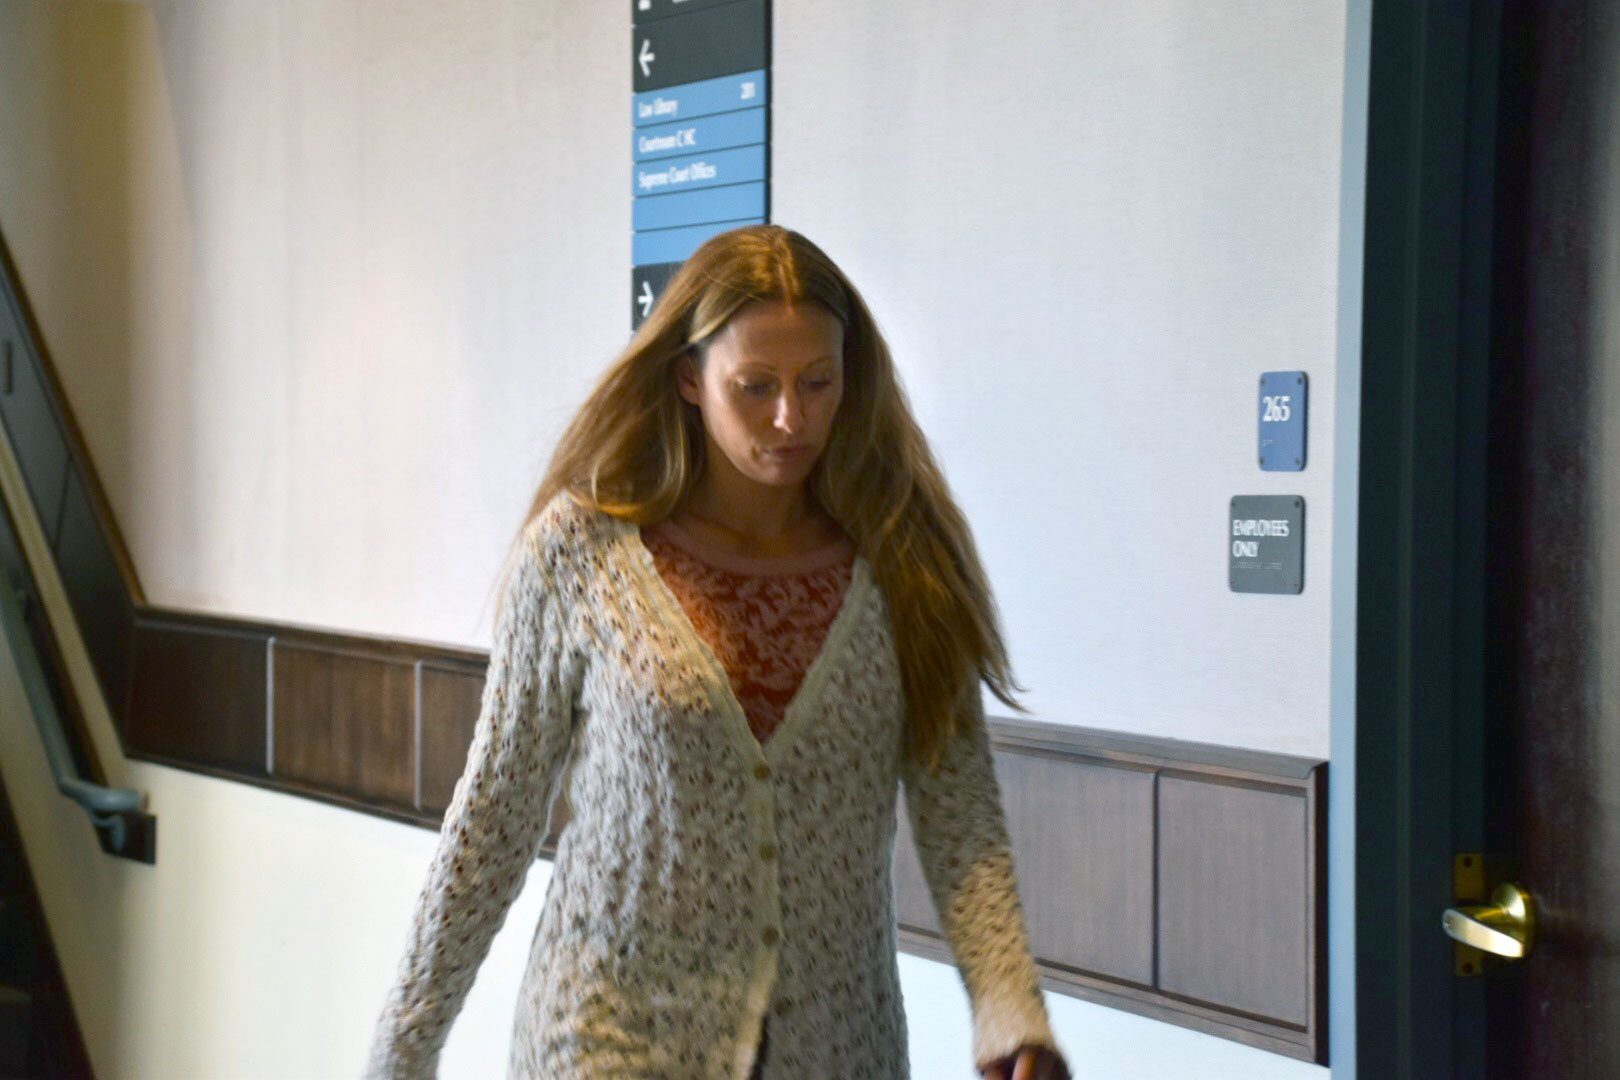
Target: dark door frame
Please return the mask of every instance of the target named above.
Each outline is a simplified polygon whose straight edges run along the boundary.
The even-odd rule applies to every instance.
[[[1512,177],[1500,171],[1501,100],[1511,101],[1511,64],[1504,68],[1504,3],[1426,0],[1352,0],[1348,7],[1344,253],[1341,293],[1339,474],[1336,479],[1330,896],[1331,1062],[1336,1079],[1418,1080],[1488,1075],[1484,980],[1458,979],[1439,917],[1452,900],[1452,854],[1487,849],[1497,741],[1485,699],[1487,424],[1493,344],[1503,335],[1492,300],[1501,201],[1513,199]]]

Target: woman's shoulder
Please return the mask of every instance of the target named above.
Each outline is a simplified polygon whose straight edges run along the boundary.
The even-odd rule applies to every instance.
[[[566,489],[557,493],[527,524],[524,531],[527,544],[546,562],[555,567],[560,561],[576,559],[602,550],[625,528],[618,520],[592,504],[581,500]]]

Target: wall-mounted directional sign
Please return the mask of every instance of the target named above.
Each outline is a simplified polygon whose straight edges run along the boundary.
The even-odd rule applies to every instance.
[[[1293,594],[1302,593],[1305,504],[1303,497],[1290,495],[1265,495],[1261,496],[1235,496],[1231,499],[1226,540],[1229,553],[1229,587],[1234,592]]]
[[[680,266],[680,262],[668,262],[634,267],[632,273],[632,326],[638,326],[650,314],[652,307]]]
[[[1278,371],[1261,374],[1259,391],[1258,455],[1262,471],[1302,471],[1306,463],[1307,403],[1308,380],[1304,371]]]
[[[680,264],[709,237],[737,226],[767,222],[769,215],[769,109],[770,9],[768,0],[632,0],[633,29],[632,40],[632,326],[639,326]]]

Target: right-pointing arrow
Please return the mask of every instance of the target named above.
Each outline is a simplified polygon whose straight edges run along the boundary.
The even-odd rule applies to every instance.
[[[639,62],[644,77],[650,77],[652,63],[656,58],[656,54],[652,53],[650,39],[643,39],[639,55]]]
[[[641,313],[643,318],[647,317],[655,300],[655,297],[648,281],[643,281],[641,293],[638,297],[638,301],[641,306]]]

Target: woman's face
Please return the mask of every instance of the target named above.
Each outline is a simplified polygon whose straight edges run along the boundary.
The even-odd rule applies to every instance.
[[[706,345],[701,369],[688,355],[679,362],[676,381],[682,398],[700,408],[706,434],[711,468],[733,468],[745,478],[771,487],[804,483],[826,445],[843,392],[843,328],[836,317],[817,305],[762,301],[744,305]]]

